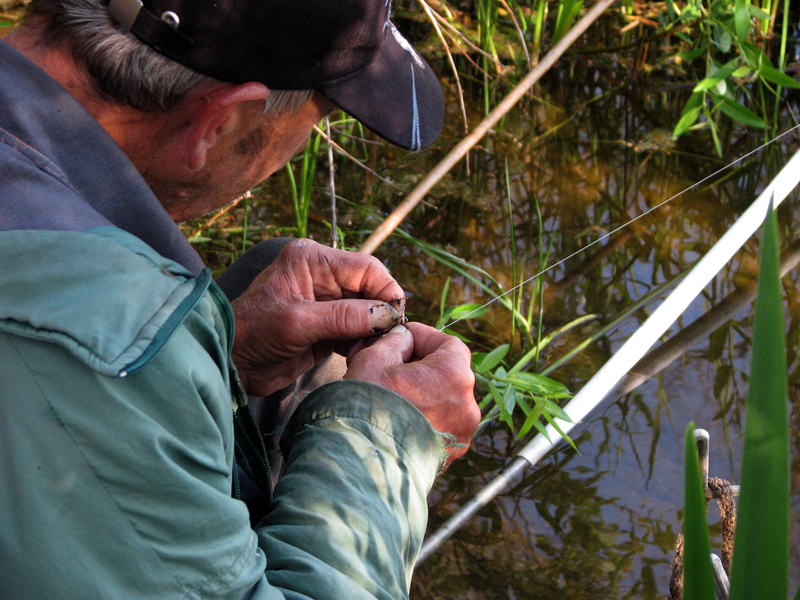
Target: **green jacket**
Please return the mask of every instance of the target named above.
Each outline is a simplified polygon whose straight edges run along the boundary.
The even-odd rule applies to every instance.
[[[332,598],[406,598],[412,569],[423,537],[427,513],[425,499],[443,459],[442,443],[424,416],[408,402],[388,390],[360,382],[341,381],[321,387],[304,399],[284,435],[288,463],[265,518],[252,530],[245,505],[232,496],[236,423],[231,410],[250,412],[235,398],[244,398],[229,357],[233,328],[231,308],[205,270],[198,276],[154,251],[139,239],[117,228],[100,226],[83,231],[11,230],[0,235],[0,598],[114,598]],[[258,453],[242,451],[240,460],[259,461]]]

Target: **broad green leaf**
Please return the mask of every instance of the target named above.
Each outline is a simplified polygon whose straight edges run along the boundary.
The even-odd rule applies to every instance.
[[[700,92],[714,87],[731,75],[738,67],[736,60],[732,60],[725,65],[718,69],[714,69],[710,64],[707,77],[695,86],[693,92]]]
[[[549,413],[545,411],[543,414],[544,417],[550,425],[552,425],[565,441],[567,441],[574,450],[580,454],[574,442],[560,427]],[[548,436],[545,436],[548,440],[552,442]]]
[[[508,376],[508,380],[517,384],[524,389],[529,389],[534,393],[538,393],[544,395],[569,395],[569,390],[562,384],[554,380],[544,376],[526,372],[519,372]]]
[[[491,380],[488,384],[488,388],[491,395],[497,405],[502,409],[503,405],[503,395],[498,388]]]
[[[691,127],[698,119],[702,108],[701,106],[698,106],[685,111],[681,118],[676,125],[673,133],[673,137],[678,137]]]
[[[519,406],[522,410],[525,415],[529,415],[532,410],[526,399],[525,395],[517,395],[516,400],[517,406]]]
[[[477,318],[488,312],[488,308],[484,308],[479,304],[465,304],[453,308],[449,315],[450,319],[456,320],[469,315],[470,318]]]
[[[737,68],[731,75],[731,76],[739,78],[743,78],[748,76],[752,71],[752,70],[748,65],[744,65]]]
[[[759,128],[765,128],[766,124],[762,118],[757,116],[751,111],[737,102],[726,97],[721,97],[718,106],[720,110],[731,118],[746,125]]]
[[[503,399],[503,404],[506,412],[511,416],[516,406],[517,393],[514,387],[509,385],[505,391]]]
[[[751,25],[750,14],[745,0],[735,0],[735,11],[734,15],[736,36],[740,43],[745,41],[747,39]]]
[[[485,356],[479,365],[478,370],[483,373],[489,373],[503,360],[508,352],[510,347],[507,343],[494,349]]]
[[[748,4],[748,9],[751,16],[760,19],[769,20],[771,19],[771,15],[757,6],[753,4]]]
[[[742,600],[756,596],[760,599],[782,599],[788,597],[790,510],[789,480],[790,476],[789,459],[788,394],[785,341],[785,328],[779,269],[779,246],[775,211],[771,209],[763,228],[758,290],[755,311],[750,385],[748,394],[741,477],[742,492],[738,504],[737,525],[730,600]]]
[[[740,47],[750,66],[756,69],[760,69],[762,65],[769,62],[769,61],[762,51],[756,46],[750,42],[745,41],[740,43]]]
[[[718,43],[721,51],[726,53],[731,49],[733,38],[727,30],[723,30],[719,37]]]
[[[787,88],[800,89],[800,82],[774,68],[771,64],[764,62],[757,74],[764,79],[773,83]]]
[[[677,137],[691,127],[700,115],[700,112],[703,107],[703,92],[696,92],[690,96],[683,109],[683,113],[677,125],[675,125],[675,129],[672,133],[672,137]]]
[[[569,423],[573,423],[572,418],[565,412],[563,408],[556,403],[550,400],[544,400],[547,407],[554,416],[564,421]]]
[[[685,435],[684,530],[684,571],[683,598],[695,600],[716,600],[714,577],[710,556],[711,552],[706,508],[693,422],[687,428]]]
[[[540,421],[543,410],[543,406],[539,404],[535,406],[528,415],[519,432],[517,439],[521,438],[529,432],[531,428],[536,427],[538,431],[544,433],[546,438],[551,441],[549,437],[545,432],[545,429]]]

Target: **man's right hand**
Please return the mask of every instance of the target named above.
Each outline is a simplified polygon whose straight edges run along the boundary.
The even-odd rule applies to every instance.
[[[391,389],[407,399],[425,415],[437,431],[452,434],[463,447],[454,449],[448,456],[446,464],[466,453],[472,435],[480,422],[480,412],[474,397],[474,375],[470,367],[471,355],[466,345],[455,337],[418,323],[409,323],[397,327],[368,347],[354,348],[349,358],[349,366],[344,378],[369,382]]]

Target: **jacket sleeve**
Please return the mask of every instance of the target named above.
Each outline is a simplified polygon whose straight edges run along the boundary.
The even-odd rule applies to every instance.
[[[339,381],[318,388],[301,403],[283,438],[288,447],[286,472],[280,480],[270,512],[257,527],[259,545],[266,557],[266,581],[286,591],[287,596],[307,598],[406,598],[413,568],[423,538],[427,517],[426,498],[443,456],[441,443],[425,417],[406,400],[384,388],[356,381]],[[316,572],[314,577],[298,577],[298,574]]]
[[[404,598],[426,523],[425,499],[444,455],[438,437],[423,415],[408,402],[387,390],[358,382],[340,382],[319,388],[303,402],[285,438],[290,447],[286,472],[277,488],[271,511],[253,532],[245,504],[231,497],[233,438],[229,389],[220,365],[221,342],[206,319],[192,315],[147,367],[122,379],[99,375],[55,343],[0,333],[0,507],[0,561],[4,566],[0,597],[27,598],[308,598],[315,599]]]

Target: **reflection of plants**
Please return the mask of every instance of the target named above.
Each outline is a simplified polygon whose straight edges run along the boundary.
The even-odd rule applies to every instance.
[[[771,211],[764,229],[758,296],[755,315],[752,362],[743,451],[741,486],[730,594],[732,600],[754,597],[784,600],[788,595],[789,549],[789,436],[787,402],[788,396],[784,336],[784,322],[779,271],[777,224],[775,213]],[[686,466],[685,483],[686,505],[684,531],[684,598],[714,600],[715,594],[702,485],[693,432],[694,426],[690,424],[686,434]]]

